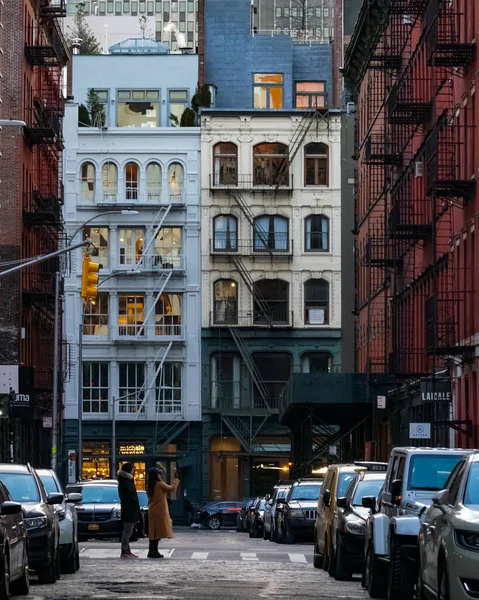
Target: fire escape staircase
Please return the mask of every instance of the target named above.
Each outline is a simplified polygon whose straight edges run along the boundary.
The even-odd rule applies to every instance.
[[[157,365],[156,370],[152,379],[152,385],[147,389],[147,382],[146,378],[143,384],[138,393],[138,398],[143,394],[143,399],[141,404],[138,408],[135,419],[135,422],[142,415],[151,391],[155,387],[157,379],[162,370],[165,361],[168,354],[174,342],[170,341],[166,347],[160,347],[155,357],[154,362]]]
[[[158,279],[155,286],[154,291],[153,289],[154,300],[145,316],[144,308],[142,313],[139,318],[142,320],[142,324],[139,328],[136,337],[139,340],[143,334],[145,325],[148,321],[151,315],[155,309],[157,303],[165,289],[172,275],[171,270],[166,273],[162,273]]]
[[[188,421],[183,420],[182,415],[177,415],[173,420],[169,421],[160,429],[154,432],[152,447],[152,454],[156,455],[161,447],[169,444],[181,434],[189,425]]]
[[[140,271],[142,266],[145,262],[145,258],[148,254],[148,252],[152,246],[163,224],[171,209],[171,204],[167,206],[162,206],[156,215],[153,224],[154,229],[153,233],[148,241],[145,248],[143,248],[141,257],[136,266],[135,270]]]

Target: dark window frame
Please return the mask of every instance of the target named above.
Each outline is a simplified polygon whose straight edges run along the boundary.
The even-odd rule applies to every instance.
[[[233,325],[238,323],[238,306],[239,302],[238,293],[238,283],[233,279],[220,278],[213,282],[213,320],[215,324]],[[221,283],[229,283],[231,287],[235,289],[235,299],[224,298],[222,299],[217,299],[217,285]],[[223,302],[225,302],[232,306],[228,307],[225,307],[224,318],[220,319],[219,316],[220,313],[218,305]]]
[[[329,156],[330,158],[329,148],[326,144],[313,142],[304,146],[304,187],[329,187]],[[321,153],[316,152],[308,154],[308,148],[312,149],[315,145],[317,147],[321,146],[323,150]]]
[[[232,142],[219,142],[213,146],[213,180],[215,186],[232,185],[236,186],[238,183],[238,146]],[[230,146],[234,151],[228,152],[224,151],[226,146]],[[217,162],[219,167],[218,169],[216,168]]]
[[[330,252],[330,219],[325,215],[322,214],[318,215],[310,215],[304,219],[304,233],[305,237],[304,248],[305,252]],[[313,224],[315,219],[319,220],[321,224],[320,229],[313,230]],[[326,235],[326,243],[325,247],[312,247],[313,245],[323,245],[324,235]],[[308,233],[308,225],[311,221],[311,227]],[[326,228],[324,231],[323,224],[326,223]]]
[[[213,249],[216,251],[225,251],[238,252],[238,220],[236,216],[228,214],[221,214],[213,218]],[[224,245],[218,244],[217,234],[220,233],[217,229],[217,224],[220,219],[227,219],[226,235],[224,239]],[[234,226],[234,231],[230,231],[230,221]]]
[[[330,321],[330,282],[322,278],[312,278],[304,282],[304,323],[307,325],[313,325],[320,326],[329,325]],[[322,290],[326,290],[327,296],[327,300],[323,299],[314,299],[308,298],[308,290],[312,289],[313,285],[321,283]],[[324,310],[324,321],[322,324],[318,323],[310,323],[309,316],[309,310],[311,309]]]

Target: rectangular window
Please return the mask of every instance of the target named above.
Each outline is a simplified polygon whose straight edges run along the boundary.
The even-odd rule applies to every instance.
[[[211,394],[211,407],[225,409],[239,409],[241,402],[241,361],[239,356],[222,353],[212,357],[211,370],[211,383],[212,387]]]
[[[119,336],[131,336],[144,335],[145,299],[144,295],[118,294],[118,316]]]
[[[114,4],[113,0],[108,0],[107,5],[107,12],[109,13],[113,13],[114,11]]]
[[[296,7],[292,7],[291,10],[291,17],[293,18],[297,18],[298,16],[298,8]]]
[[[147,3],[147,12],[148,16],[154,16],[154,4],[153,0],[149,0]]]
[[[187,106],[188,102],[188,90],[169,90],[169,106],[170,126],[179,126],[182,114]]]
[[[133,266],[137,264],[142,256],[144,235],[144,229],[119,229],[119,235],[120,265],[125,266]]]
[[[145,393],[145,364],[132,362],[130,363],[119,363],[119,393],[118,412],[121,414],[135,414],[139,412],[144,413],[146,408],[143,404]]]
[[[85,303],[83,324],[83,335],[92,336],[108,336],[109,310],[109,293],[99,293],[96,299],[89,302]]]
[[[254,109],[278,109],[283,108],[283,74],[254,74]]]
[[[329,18],[329,8],[327,7],[325,7],[323,13],[325,18]]]
[[[193,13],[194,11],[194,4],[193,0],[188,0],[188,11],[189,13]]]
[[[161,0],[156,0],[155,3],[155,12],[157,13],[161,13],[162,9],[162,4]]]
[[[188,44],[192,44],[194,41],[194,32],[192,31],[188,31],[187,34],[187,40]]]
[[[108,413],[108,408],[109,384],[108,363],[90,362],[84,362],[82,366],[83,372],[83,380],[82,384],[83,392],[82,397],[83,413]]]
[[[182,295],[175,293],[162,293],[155,306],[155,336],[181,336],[181,313]]]
[[[99,14],[101,15],[105,15],[106,13],[106,2],[104,1],[100,1],[99,6]]]
[[[194,22],[192,21],[188,21],[187,26],[188,33],[189,32],[194,32]]]
[[[182,381],[182,363],[178,362],[165,362],[156,379],[156,412],[166,414],[181,413]]]
[[[285,7],[284,9],[283,7],[283,16],[287,18],[289,18],[290,14],[290,10],[289,7]]]
[[[181,265],[181,259],[182,245],[181,234],[182,232],[180,227],[162,227],[155,238],[154,247],[154,253],[153,260],[155,265],[165,269],[179,268]]]
[[[276,7],[276,18],[281,18],[282,14],[282,10],[281,7]]]
[[[121,15],[122,13],[121,7],[121,3],[122,2],[119,1],[115,2],[115,15]]]
[[[141,13],[145,13],[146,9],[146,4],[145,0],[140,0],[139,7],[140,14]]]
[[[295,108],[326,108],[326,82],[296,82],[295,87],[296,94],[295,95]]]
[[[124,0],[123,3],[123,12],[125,13],[129,13],[130,9],[130,0]]]
[[[172,0],[171,5],[171,12],[173,13],[177,13],[178,11],[178,1],[176,0]]]
[[[169,22],[170,20],[170,13],[165,11],[165,9],[164,8],[163,16],[163,20],[165,24]]]
[[[180,21],[179,26],[179,31],[183,33],[186,32],[186,22],[184,21]]]
[[[94,254],[90,255],[91,261],[102,265],[103,268],[109,268],[109,252],[108,243],[109,231],[107,227],[92,227],[83,227],[83,239],[90,238],[95,247]]]
[[[324,38],[329,39],[330,32],[329,27],[324,27]]]
[[[181,0],[179,3],[179,12],[186,12],[186,0]]]
[[[137,0],[132,0],[131,7],[131,15],[133,16],[137,16],[138,12],[138,4]]]
[[[118,90],[118,127],[159,127],[159,122],[160,92],[156,90]]]

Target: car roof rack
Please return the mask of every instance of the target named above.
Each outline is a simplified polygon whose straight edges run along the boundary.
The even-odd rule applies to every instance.
[[[355,461],[353,465],[364,468],[369,472],[387,472],[388,463],[383,462],[365,461]]]
[[[323,480],[325,478],[323,477],[301,477],[303,478],[299,478],[295,483],[312,482],[318,482]]]
[[[292,483],[292,481],[290,480],[279,480],[276,485],[278,486],[281,485],[291,485]]]

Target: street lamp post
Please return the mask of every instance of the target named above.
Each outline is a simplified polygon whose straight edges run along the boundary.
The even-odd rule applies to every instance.
[[[82,437],[82,419],[83,413],[82,409],[83,401],[83,384],[82,380],[83,374],[83,335],[84,305],[83,301],[81,311],[79,329],[78,352],[77,387],[77,396],[78,404],[77,408],[78,428],[77,475],[78,481],[82,481],[82,462],[83,458]],[[113,214],[132,215],[138,214],[137,210],[115,210],[104,212],[96,215],[79,226],[70,237],[70,241],[87,225],[91,222],[100,217]],[[54,398],[54,403],[57,403],[57,398]]]

